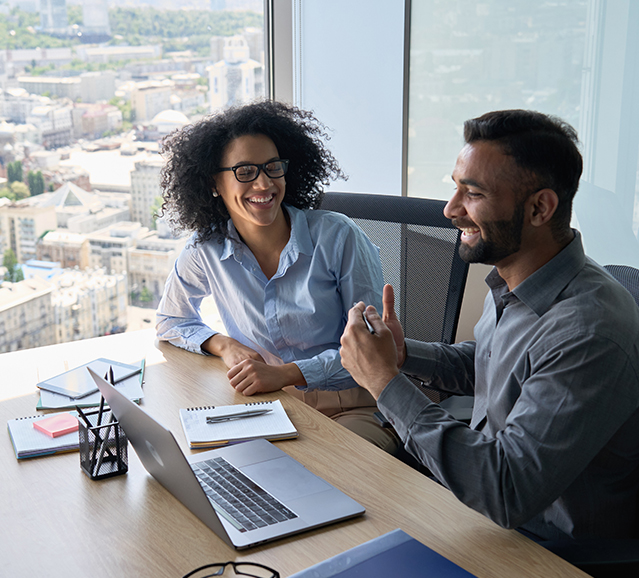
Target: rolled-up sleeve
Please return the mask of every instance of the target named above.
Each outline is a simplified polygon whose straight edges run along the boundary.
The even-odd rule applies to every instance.
[[[209,284],[203,271],[198,261],[196,251],[188,247],[179,255],[167,279],[164,293],[157,310],[156,319],[156,331],[159,339],[195,353],[205,354],[201,348],[201,344],[216,333],[202,321],[200,314],[200,306],[203,298],[210,294]]]

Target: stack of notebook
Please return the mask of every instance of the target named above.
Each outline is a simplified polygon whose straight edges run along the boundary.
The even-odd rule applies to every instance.
[[[8,429],[17,459],[23,459],[79,450],[79,441],[77,425],[77,415],[74,411],[64,414],[34,416],[12,419],[7,422]],[[48,427],[43,427],[39,425],[50,421],[52,417],[61,417],[72,416],[76,423],[76,427],[68,433],[62,433],[66,430],[52,429]]]

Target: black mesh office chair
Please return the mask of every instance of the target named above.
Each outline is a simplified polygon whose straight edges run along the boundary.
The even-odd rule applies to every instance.
[[[357,193],[327,193],[320,208],[345,214],[354,220],[380,249],[384,282],[392,284],[395,291],[395,310],[407,337],[424,341],[454,343],[468,269],[468,265],[459,256],[458,250],[460,233],[443,214],[444,202],[437,200]]]
[[[542,542],[542,545],[595,578],[635,578],[639,576],[639,539],[589,539],[572,542],[562,541]],[[620,265],[605,265],[605,269],[630,292],[639,307],[639,270],[632,267]],[[639,528],[639,511],[637,521]]]
[[[630,266],[618,265],[605,265],[604,268],[621,284],[630,292],[639,307],[639,270]]]

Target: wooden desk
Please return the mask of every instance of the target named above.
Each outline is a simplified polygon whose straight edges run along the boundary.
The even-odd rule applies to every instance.
[[[575,576],[587,576],[514,531],[505,530],[460,503],[450,492],[293,398],[282,392],[256,397],[255,401],[280,397],[301,436],[296,440],[277,442],[279,447],[365,506],[367,515],[238,553],[224,543],[146,473],[131,447],[128,475],[93,482],[80,470],[78,452],[27,460],[16,461],[8,434],[0,442],[0,573],[8,576],[87,577],[179,577],[201,564],[231,560],[254,560],[277,569],[284,577],[398,527],[477,576],[493,578]],[[145,397],[141,407],[174,432],[185,453],[190,453],[179,422],[178,407],[238,403],[246,401],[229,386],[221,359],[196,355],[156,341],[151,329],[144,331],[0,355],[0,421],[35,414],[36,382],[98,357],[106,357],[129,363],[146,356]]]

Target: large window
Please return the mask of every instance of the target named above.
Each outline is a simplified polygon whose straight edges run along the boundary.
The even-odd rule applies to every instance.
[[[158,152],[163,138],[170,132],[215,111],[263,97],[267,94],[264,0],[171,0],[159,3],[152,0],[44,0],[40,2],[11,2],[0,11],[0,192],[0,253],[4,266],[0,278],[8,283],[0,289],[0,320],[34,310],[32,301],[42,292],[50,303],[38,324],[18,324],[0,334],[0,352],[53,343],[57,340],[78,339],[152,326],[156,307],[172,264],[186,240],[174,238],[156,217],[160,203],[159,172],[163,163]],[[118,306],[98,308],[96,303],[115,286]],[[99,319],[78,313],[92,308]]]
[[[574,207],[574,224],[583,234],[587,253],[602,264],[618,263],[639,267],[639,201],[638,161],[639,157],[639,38],[639,3],[631,0],[567,0],[563,2],[535,2],[504,0],[441,2],[434,0],[412,1],[410,47],[410,78],[408,180],[408,195],[447,199],[453,190],[450,176],[461,142],[463,120],[497,109],[526,108],[560,116],[579,130],[585,167]]]
[[[290,59],[275,57],[275,65],[288,70],[289,83],[276,81],[281,75],[276,70],[275,97],[292,100],[301,107],[312,108],[334,131],[333,150],[350,176],[348,184],[336,183],[332,189],[449,199],[452,189],[450,175],[462,144],[463,121],[493,109],[526,108],[560,116],[579,130],[585,165],[581,186],[574,205],[574,226],[582,231],[587,253],[602,264],[619,263],[639,267],[639,175],[639,2],[632,0],[566,0],[562,2],[539,2],[504,0],[392,0],[367,3],[365,9],[356,1],[321,0],[285,1],[275,1],[276,15],[289,12],[290,36],[279,43],[291,52]]]

